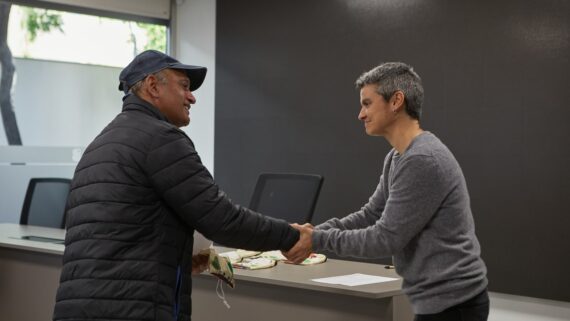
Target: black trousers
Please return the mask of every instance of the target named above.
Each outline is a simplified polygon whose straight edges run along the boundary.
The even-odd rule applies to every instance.
[[[487,290],[485,290],[473,298],[463,303],[451,307],[437,314],[416,315],[414,321],[486,321],[489,313],[489,300]]]

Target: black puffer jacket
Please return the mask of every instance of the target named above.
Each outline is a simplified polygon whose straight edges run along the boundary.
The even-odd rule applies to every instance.
[[[206,168],[202,165],[191,141],[183,132],[168,122],[156,108],[132,94],[124,100],[123,110],[87,148],[76,169],[68,201],[66,245],[60,282],[54,312],[54,320],[191,320],[191,260],[194,228],[210,239],[227,246],[253,250],[290,249],[300,237],[285,221],[272,219],[233,204],[224,193],[219,190]]]

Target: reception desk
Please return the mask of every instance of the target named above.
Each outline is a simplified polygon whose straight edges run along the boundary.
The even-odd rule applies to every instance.
[[[363,263],[340,260],[329,260],[325,263],[309,266],[304,266],[281,263],[272,268],[259,270],[243,270],[235,269],[236,287],[232,289],[224,286],[226,299],[231,307],[228,310],[216,294],[216,278],[203,274],[193,278],[193,319],[201,321],[228,320],[245,320],[250,319],[280,321],[303,320],[325,320],[329,321],[354,320],[383,320],[410,321],[414,319],[407,299],[401,292],[401,278],[391,269],[385,269],[384,265]],[[347,275],[356,273],[395,278],[395,281],[358,286],[348,286],[320,283],[311,279]],[[219,253],[230,249],[216,248]]]
[[[51,320],[55,298],[56,290],[58,286],[64,245],[60,244],[27,240],[22,239],[22,237],[33,236],[51,238],[55,241],[64,239],[65,230],[20,225],[16,224],[0,224],[0,319],[4,321],[16,321],[20,320],[33,321],[44,321]]]
[[[277,321],[282,320],[378,320],[411,321],[413,317],[408,301],[401,292],[401,280],[393,270],[385,269],[383,265],[337,260],[329,260],[325,263],[312,266],[299,266],[280,263],[273,268],[253,271],[247,270],[235,270],[236,288],[232,290],[224,286],[226,298],[231,307],[228,310],[216,294],[217,279],[207,273],[193,277],[193,320],[199,321],[220,320],[239,320],[256,319]],[[55,300],[64,245],[55,243],[59,239],[63,239],[65,234],[63,230],[11,224],[0,224],[0,307],[1,319],[6,321],[17,320],[50,320]],[[347,286],[318,283],[311,279],[358,273],[397,278],[395,281],[358,286]],[[50,238],[55,240],[36,241],[21,239],[28,236]],[[219,253],[229,249],[217,248]]]

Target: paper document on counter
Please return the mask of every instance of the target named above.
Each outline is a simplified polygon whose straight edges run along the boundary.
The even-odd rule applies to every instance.
[[[312,281],[323,283],[332,284],[344,285],[349,286],[357,286],[378,283],[399,280],[395,278],[384,277],[372,275],[368,275],[359,273],[354,273],[356,274],[345,275],[333,277],[321,278],[316,279],[312,279]]]

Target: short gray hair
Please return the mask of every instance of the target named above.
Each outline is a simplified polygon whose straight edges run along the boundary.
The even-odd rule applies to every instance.
[[[144,81],[148,76],[153,75],[156,77],[159,82],[163,84],[167,82],[165,72],[166,69],[163,69],[159,71],[146,76],[141,80],[137,82],[132,86],[129,88],[128,92],[134,94],[138,96],[140,91],[141,90],[144,83]]]
[[[424,93],[423,87],[421,79],[411,66],[401,62],[386,62],[362,74],[355,82],[357,89],[361,89],[367,85],[374,84],[378,86],[377,90],[378,94],[382,95],[387,102],[397,90],[403,91],[405,99],[405,110],[408,115],[413,118],[419,120],[421,116]]]

